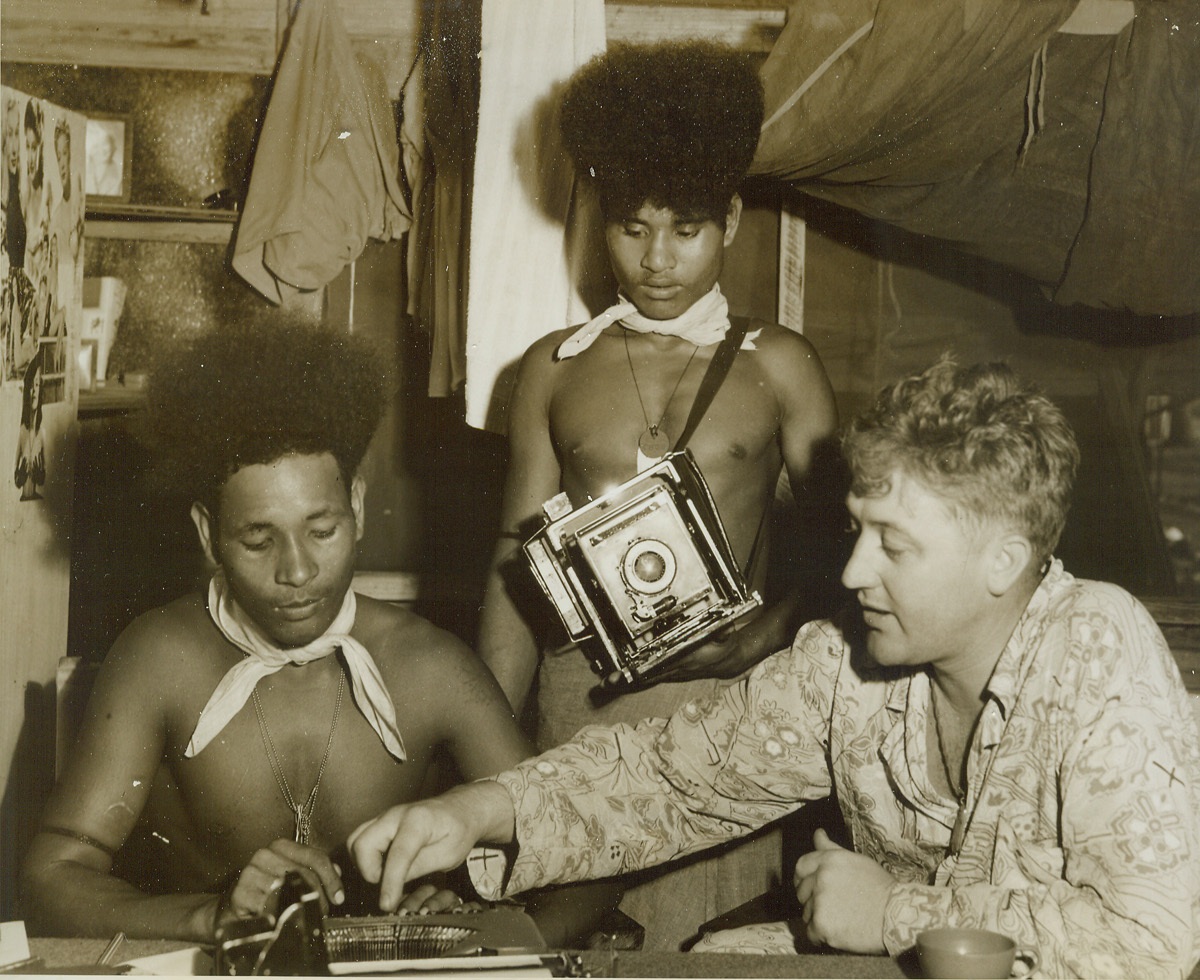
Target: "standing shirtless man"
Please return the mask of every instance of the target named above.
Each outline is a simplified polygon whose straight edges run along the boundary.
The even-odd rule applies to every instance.
[[[582,328],[558,331],[534,343],[522,358],[511,409],[502,527],[482,615],[479,650],[518,712],[538,678],[538,743],[543,749],[565,741],[584,725],[666,716],[685,701],[715,694],[722,678],[733,678],[789,643],[802,618],[815,614],[799,587],[737,630],[684,655],[656,687],[624,693],[595,708],[587,696],[598,680],[577,648],[541,656],[540,622],[508,591],[506,569],[548,499],[564,490],[578,507],[653,463],[676,444],[709,363],[730,326],[727,305],[718,285],[725,249],[734,241],[743,205],[736,191],[756,148],[763,109],[760,81],[747,59],[717,44],[692,43],[619,47],[585,65],[568,84],[560,124],[578,174],[598,191],[610,261],[620,290],[617,304]],[[766,571],[765,526],[783,467],[797,498],[813,514],[839,510],[843,487],[819,464],[835,458],[836,411],[830,385],[815,350],[801,334],[756,319],[689,445],[710,488],[735,555],[755,587],[762,588]],[[622,907],[646,928],[646,948],[676,949],[701,921],[766,892],[780,873],[779,841],[766,837],[628,891]],[[832,530],[818,519],[811,538],[793,546],[818,555],[817,539]]]
[[[352,592],[356,544],[363,534],[365,484],[356,472],[382,412],[386,388],[378,352],[350,336],[303,324],[256,331],[218,330],[202,334],[154,373],[142,427],[176,484],[195,500],[190,512],[213,575],[207,587],[142,616],[122,634],[102,665],[78,739],[24,867],[26,917],[37,934],[159,936],[207,943],[230,921],[274,912],[285,873],[295,869],[321,894],[323,907],[362,914],[377,908],[377,893],[355,876],[342,844],[353,827],[394,803],[420,797],[431,765],[445,752],[466,780],[493,773],[530,754],[494,678],[463,643],[410,612]],[[532,909],[548,942],[566,944],[590,924],[591,906],[576,893],[575,920]],[[402,903],[405,910],[454,908],[461,900],[433,883],[422,883]]]

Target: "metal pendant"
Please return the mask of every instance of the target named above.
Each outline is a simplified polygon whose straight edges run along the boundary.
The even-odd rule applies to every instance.
[[[656,460],[662,458],[670,449],[670,440],[664,431],[657,427],[653,428],[648,428],[639,436],[638,443],[639,451],[647,458]]]
[[[670,449],[670,442],[665,433],[660,430],[647,428],[639,437],[636,461],[636,472],[640,473],[659,462]]]
[[[306,845],[309,843],[311,832],[311,814],[307,812],[305,807],[297,806],[294,810],[295,823],[294,836],[295,842]]]

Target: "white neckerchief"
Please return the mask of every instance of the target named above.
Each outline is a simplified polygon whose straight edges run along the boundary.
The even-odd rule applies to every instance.
[[[729,328],[728,304],[717,283],[714,287],[677,318],[665,320],[656,320],[643,316],[625,295],[618,294],[618,302],[578,329],[561,343],[557,351],[558,359],[568,359],[589,348],[603,330],[617,321],[627,328],[642,333],[655,333],[683,338],[700,348],[721,341]]]
[[[362,644],[349,635],[356,617],[356,599],[352,589],[348,589],[340,611],[324,634],[305,646],[285,649],[277,646],[261,633],[232,597],[222,569],[211,578],[208,593],[208,609],[212,620],[224,637],[248,656],[226,672],[205,706],[185,752],[186,758],[198,754],[220,732],[245,704],[260,680],[290,664],[302,665],[327,656],[340,648],[349,671],[354,700],[391,755],[400,761],[406,761],[406,754],[396,722],[394,705],[374,660]]]

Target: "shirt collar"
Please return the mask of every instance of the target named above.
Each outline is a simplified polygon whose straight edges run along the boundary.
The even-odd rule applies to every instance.
[[[1063,567],[1060,560],[1052,558],[1046,572],[1027,605],[1000,656],[985,688],[985,695],[996,702],[1003,715],[1007,717],[1028,675],[1036,652],[1041,645],[1036,641],[1045,628],[1048,610],[1057,595],[1074,583],[1074,578]]]

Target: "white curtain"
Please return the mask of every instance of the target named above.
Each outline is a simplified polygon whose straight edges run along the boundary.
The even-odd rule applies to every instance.
[[[595,267],[604,251],[589,247],[600,225],[593,209],[575,203],[573,170],[558,135],[558,104],[563,82],[582,64],[605,49],[604,0],[483,0],[479,120],[473,177],[466,345],[466,422],[475,427],[504,432],[509,397],[517,363],[524,350],[542,335],[590,317],[584,296],[592,291],[587,283],[606,274]]]

